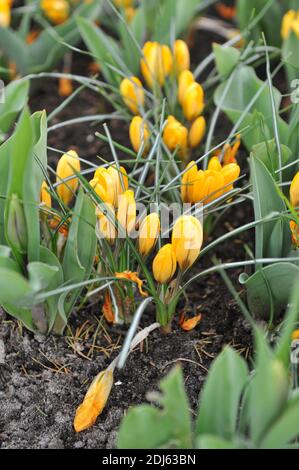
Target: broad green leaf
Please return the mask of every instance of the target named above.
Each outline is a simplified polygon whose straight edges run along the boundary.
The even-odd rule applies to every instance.
[[[201,437],[201,435],[210,434],[229,441],[233,439],[236,430],[238,413],[240,402],[242,392],[248,378],[248,373],[246,363],[233,349],[227,347],[217,358],[212,364],[201,395],[199,405],[199,412],[196,425],[196,433],[197,437]]]
[[[28,64],[30,60],[29,51],[28,45],[26,48],[26,44],[16,32],[9,28],[0,27],[0,40],[1,48],[6,57],[11,61],[15,63],[19,72],[24,76],[28,71]]]
[[[255,220],[262,219],[276,212],[281,213],[286,211],[285,203],[277,192],[276,184],[263,162],[252,154],[250,160],[251,177],[253,189]],[[285,231],[290,234],[286,220],[281,225],[281,231],[279,231],[279,226],[276,226],[276,230],[273,232],[276,222],[270,221],[256,226],[256,242],[255,253],[257,258],[276,257],[280,257],[284,255],[286,248],[285,243]],[[271,238],[271,244],[268,242]]]
[[[253,378],[249,386],[249,400],[250,406],[249,410],[250,424],[250,433],[252,442],[258,446],[274,420],[278,418],[284,407],[287,399],[289,387],[288,368],[285,368],[283,362],[275,358],[273,352],[269,347],[262,331],[257,328],[255,334],[256,348],[255,369]]]
[[[299,45],[298,36],[292,31],[287,39],[283,41],[282,50],[282,56],[285,63],[286,73],[287,71],[288,82],[291,88],[293,82],[298,88],[298,81],[299,59]]]
[[[279,340],[275,354],[277,359],[281,360],[285,365],[285,367],[289,367],[290,359],[291,336],[294,329],[299,316],[299,289],[298,291],[299,276],[296,280],[296,277],[293,282],[293,288],[292,295],[288,298],[290,298],[290,302],[283,324],[282,332],[281,332]],[[299,274],[299,268],[298,270],[298,276]]]
[[[108,82],[108,83],[113,84],[118,87],[121,80],[121,77],[107,66],[110,65],[121,70],[128,75],[131,75],[123,60],[122,52],[113,38],[109,37],[99,28],[90,21],[79,17],[77,21],[83,39],[86,45],[90,50],[94,59],[99,65],[103,74]]]
[[[297,390],[290,399],[284,409],[274,422],[270,427],[268,431],[260,443],[260,448],[267,449],[277,449],[282,448],[293,441],[294,439],[299,437],[299,422],[298,418],[299,414],[299,396]]]
[[[27,280],[19,273],[6,268],[0,268],[0,276],[1,280],[0,287],[0,302],[2,305],[7,304],[15,305],[19,307],[28,306],[32,305],[33,297],[33,292],[32,288]]]
[[[10,162],[10,149],[11,143],[14,137],[13,135],[3,143],[0,147],[0,172],[1,176],[0,181],[0,237],[0,244],[6,244],[4,219],[4,213],[6,202],[6,198],[8,189],[8,185]]]
[[[181,369],[177,367],[162,381],[160,385],[163,395],[159,397],[158,401],[163,409],[158,409],[152,406],[140,406],[130,410],[124,419],[119,432],[118,443],[119,448],[187,448],[192,448],[191,421],[188,402],[184,388],[183,377]]]
[[[123,420],[119,430],[117,446],[120,449],[156,449],[164,447],[169,442],[171,442],[172,432],[172,422],[161,411],[154,407],[149,405],[141,405],[129,410]]]
[[[3,268],[11,270],[16,272],[21,273],[20,267],[19,266],[11,257],[11,250],[8,246],[0,245],[0,268]]]
[[[248,66],[240,65],[234,72],[234,76],[231,84],[226,94],[227,81],[223,82],[216,90],[214,96],[215,105],[216,103],[235,125],[240,120],[239,130],[243,129],[253,122],[253,112],[258,111],[263,115],[266,125],[270,131],[268,138],[273,138],[275,134],[274,130],[273,115],[271,104],[270,87],[258,78],[253,68]],[[278,116],[277,121],[280,141],[283,145],[288,143],[288,125]],[[248,150],[252,151],[252,146],[260,142],[254,141],[255,134],[253,129],[250,130],[246,129],[243,134],[242,139]],[[279,110],[281,99],[281,93],[275,88],[273,88],[274,99],[277,116]],[[250,109],[246,112],[245,111],[251,103]]]
[[[215,60],[217,69],[222,79],[226,79],[230,75],[237,65],[239,61],[240,57],[240,51],[233,47],[223,47],[215,42],[213,45],[213,51],[215,55]]]
[[[276,142],[273,138],[272,140],[265,142],[261,142],[253,146],[252,151],[253,156],[263,162],[266,167],[271,174],[274,179],[277,180],[278,176],[277,170],[279,169],[279,159]],[[285,145],[281,145],[282,166],[284,166],[291,162],[292,154],[291,149]],[[285,181],[290,176],[290,172],[292,173],[293,169],[287,172],[283,170],[283,180]]]
[[[201,449],[239,449],[243,447],[232,441],[228,441],[214,435],[204,434],[197,439],[196,448]]]
[[[27,267],[29,279],[29,283],[33,291],[37,293],[48,288],[53,278],[58,272],[58,268],[54,266],[51,266],[47,264],[39,262],[30,262]]]
[[[255,272],[252,276],[248,277],[244,275],[240,277],[240,281],[246,288],[247,300],[249,308],[253,315],[259,318],[263,318],[269,321],[272,305],[274,317],[277,317],[281,311],[285,309],[289,301],[294,286],[298,283],[299,267],[286,261],[273,264],[264,267]]]
[[[27,103],[29,87],[29,83],[27,80],[22,82],[18,81],[12,82],[5,87],[4,94],[5,101],[2,105],[0,102],[0,131],[3,133],[7,133],[15,121],[18,115],[23,109]],[[1,42],[1,33],[0,35],[0,44]]]

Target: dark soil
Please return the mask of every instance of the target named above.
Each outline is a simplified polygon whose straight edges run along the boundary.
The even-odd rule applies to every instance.
[[[176,363],[182,364],[191,410],[196,411],[198,396],[212,360],[226,344],[231,344],[247,358],[251,354],[252,340],[250,330],[229,292],[218,275],[214,274],[193,285],[188,295],[191,314],[202,313],[202,320],[192,332],[183,332],[178,324],[179,310],[172,331],[168,336],[158,330],[154,331],[142,347],[131,354],[123,371],[115,371],[115,382],[108,404],[94,427],[77,435],[72,427],[76,408],[81,402],[94,376],[107,367],[118,352],[127,331],[125,327],[109,327],[101,316],[100,302],[73,314],[65,337],[44,337],[27,331],[18,323],[0,310],[0,448],[115,448],[118,427],[123,416],[130,407],[145,401],[147,392],[157,388],[159,382]],[[110,147],[94,136],[95,131],[101,131],[101,124],[92,127],[87,123],[59,128],[49,134],[49,146],[62,151],[75,147],[82,158],[95,162],[98,155],[110,161]],[[97,93],[85,89],[52,121],[51,125],[81,116],[111,112]],[[31,111],[39,110],[41,106],[49,113],[64,100],[57,95],[58,81],[53,79],[45,79],[38,83],[30,102]],[[252,243],[253,233],[245,233],[239,238],[220,246],[213,253],[223,261],[236,261],[246,258],[244,243]],[[220,221],[213,236],[217,236],[252,219],[250,207],[240,206]],[[212,39],[200,34],[195,36],[193,60],[196,64],[210,52]],[[128,144],[128,128],[127,124],[111,121],[109,127],[113,137],[118,143]],[[89,60],[85,56],[77,56],[72,71],[86,76]],[[223,117],[217,135],[220,142],[227,133],[227,121]],[[154,321],[154,311],[144,316],[141,326],[146,327]],[[228,273],[239,291],[238,277],[241,271]],[[211,267],[211,260],[204,256],[200,269]],[[54,163],[58,155],[49,150],[50,165]]]

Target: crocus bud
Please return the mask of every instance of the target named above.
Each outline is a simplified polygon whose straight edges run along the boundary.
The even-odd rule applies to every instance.
[[[24,211],[23,205],[16,194],[12,194],[8,209],[7,228],[7,236],[9,243],[21,253],[25,253],[27,249],[28,240],[27,233],[27,226]]]
[[[153,273],[155,280],[161,284],[167,284],[172,278],[176,270],[177,262],[174,250],[172,244],[166,244],[159,250],[153,261],[152,270],[153,268]]]
[[[198,219],[192,216],[181,216],[175,223],[172,234],[172,243],[176,258],[182,272],[191,267],[199,255],[203,240],[203,231],[202,226]]]
[[[176,73],[179,74],[184,71],[189,69],[190,67],[190,56],[189,49],[185,41],[181,40],[176,40],[174,44],[174,48],[173,52],[174,56],[174,68]]]
[[[72,176],[75,174],[74,171],[80,172],[80,161],[77,152],[73,150],[70,150],[60,158],[57,166],[56,173],[56,181],[58,184],[57,189],[57,193],[60,199],[67,205],[71,202],[72,198],[78,187],[78,180],[77,176]],[[67,179],[67,181],[63,182],[62,181]]]
[[[222,166],[218,157],[216,155],[209,160],[208,166],[208,170],[219,171],[223,170],[222,169]]]
[[[195,83],[194,77],[191,71],[187,70],[184,71],[179,74],[178,87],[178,100],[181,105],[183,105],[183,101],[186,90],[194,83]]]
[[[68,19],[70,11],[69,3],[65,0],[41,0],[41,8],[43,11],[46,17],[47,17],[55,24],[60,24],[64,22]]]
[[[128,23],[131,23],[137,12],[137,9],[133,7],[129,7],[125,8],[125,18]]]
[[[172,152],[178,149],[178,153],[180,157],[184,159],[187,155],[188,143],[188,131],[186,127],[185,127],[178,121],[172,116],[169,116],[166,123],[163,134],[163,139],[166,145]]]
[[[189,133],[189,145],[191,148],[195,148],[199,146],[205,134],[206,130],[206,122],[204,117],[200,115],[192,124]]]
[[[120,92],[123,99],[127,107],[131,110],[133,114],[137,114],[140,112],[140,108],[144,105],[144,90],[141,81],[137,77],[131,76],[133,77],[123,79],[120,85]]]
[[[139,238],[138,243],[139,251],[142,256],[147,256],[154,247],[156,243],[160,230],[160,222],[158,214],[154,213],[147,215],[141,223],[139,231]]]
[[[128,190],[119,196],[118,205],[118,211],[117,216],[118,222],[123,228],[127,234],[128,234],[134,230],[136,222],[136,202],[134,197],[134,193],[132,190]]]
[[[288,39],[289,35],[290,36],[291,32],[294,32],[297,36],[299,39],[299,11],[296,12],[295,10],[289,10],[284,16],[283,18],[281,30],[281,35],[284,40]]]
[[[94,175],[94,179],[102,186],[105,191],[106,195],[104,201],[105,202],[110,204],[114,204],[114,199],[115,195],[114,192],[113,179],[109,172],[106,168],[100,167],[95,171]]]
[[[106,191],[104,187],[99,183],[98,179],[94,178],[89,183],[92,188],[99,198],[100,198],[102,204],[103,203],[109,203],[110,205],[110,201],[108,200],[108,196]],[[97,215],[100,216],[103,212],[98,206],[97,211]]]
[[[224,184],[223,193],[227,192],[233,189],[233,182],[237,180],[240,174],[240,169],[239,165],[235,163],[231,163],[224,166],[221,171],[222,175],[224,179]]]
[[[128,189],[128,178],[127,173],[124,167],[120,166],[122,167],[117,168],[116,165],[112,165],[108,168],[108,172],[112,178],[112,181],[114,193],[114,201],[113,203],[116,208],[118,205],[118,199],[121,194]]]
[[[198,117],[202,112],[204,108],[204,93],[202,88],[200,84],[195,82],[190,85],[187,89],[184,94],[182,108],[183,106],[183,112],[185,117],[188,121],[192,121]]]
[[[159,44],[158,42],[146,42],[143,48],[143,54],[144,58],[141,59],[141,71],[144,78],[148,86],[152,88],[156,81],[162,87],[164,83],[166,78],[172,71],[173,60],[171,51],[168,46]]]
[[[111,244],[113,244],[115,240],[116,236],[116,229],[115,225],[116,223],[113,219],[115,216],[114,209],[113,207],[109,207],[109,216],[104,215],[100,214],[98,218],[98,222],[99,230],[103,237]]]
[[[130,124],[129,133],[131,143],[135,152],[138,153],[142,145],[144,149],[143,155],[147,154],[149,147],[149,139],[150,133],[147,125],[145,121],[139,116],[135,116],[132,120]]]
[[[47,181],[43,181],[41,188],[40,195],[40,201],[43,205],[49,207],[47,208],[51,208],[51,196],[49,192],[49,188],[46,182]]]
[[[299,173],[298,171],[292,181],[290,188],[290,201],[293,207],[295,207],[299,208]]]
[[[193,201],[193,192],[194,184],[196,180],[198,171],[197,166],[194,161],[191,161],[187,166],[185,171],[182,177],[181,192],[181,197],[183,202],[186,203],[192,203]]]
[[[74,427],[76,432],[79,432],[89,428],[94,424],[97,418],[103,410],[109,397],[113,383],[113,371],[107,369],[96,376],[89,388],[85,396],[82,404],[77,409],[74,421]]]
[[[11,0],[0,0],[0,27],[6,28],[9,27],[11,19]]]

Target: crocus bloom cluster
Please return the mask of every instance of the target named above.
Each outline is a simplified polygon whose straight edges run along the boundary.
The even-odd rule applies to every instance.
[[[181,196],[184,203],[195,203],[200,202],[206,204],[220,197],[220,196],[233,189],[233,182],[239,177],[240,171],[239,165],[235,163],[229,163],[223,166],[215,155],[209,162],[208,169],[204,171],[199,169],[194,161],[190,162],[187,167],[182,179],[181,192]]]
[[[299,212],[299,172],[297,172],[292,181],[290,188],[290,201],[292,205],[297,211],[298,214]],[[298,248],[299,248],[299,228],[298,224],[294,221],[290,221],[290,227],[292,235],[292,241],[294,245]]]
[[[193,149],[199,146],[204,136],[206,128],[205,118],[201,116],[204,108],[204,93],[200,84],[196,82],[190,70],[190,54],[187,44],[181,40],[176,40],[171,51],[169,46],[154,42],[146,42],[143,48],[143,56],[140,63],[141,71],[144,81],[149,88],[153,88],[157,83],[161,88],[169,76],[176,77],[178,88],[178,101],[181,106],[183,118],[188,122],[186,126],[174,116],[169,115],[164,131],[163,138],[166,145],[172,152],[178,149],[178,154],[182,159],[186,159],[188,155],[188,149]],[[150,132],[147,123],[140,117],[145,101],[145,95],[142,83],[138,77],[133,76],[122,80],[120,87],[120,92],[125,104],[133,114],[137,115],[132,119],[130,127],[130,139],[134,150],[138,152],[142,144],[146,155]]]
[[[281,35],[283,39],[287,39],[293,31],[299,39],[299,10],[297,11],[293,10],[289,10],[284,16],[283,18],[281,31]]]
[[[12,0],[0,0],[0,27],[4,27],[5,28],[9,26],[10,25],[11,17],[11,12]]]
[[[161,284],[166,284],[170,282],[176,271],[178,265],[181,272],[184,272],[192,266],[198,257],[201,249],[203,238],[203,232],[201,224],[198,219],[192,216],[180,216],[176,222],[173,228],[171,243],[164,245],[158,252],[154,259],[152,268],[155,280]]]
[[[60,24],[64,22],[68,19],[70,12],[70,6],[67,0],[41,0],[40,6],[42,10],[45,15],[52,23],[56,24]]]

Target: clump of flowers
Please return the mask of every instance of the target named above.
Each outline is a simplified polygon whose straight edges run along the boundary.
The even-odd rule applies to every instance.
[[[202,114],[205,106],[203,88],[195,79],[190,69],[190,54],[187,44],[182,40],[176,40],[171,51],[169,46],[155,42],[146,42],[142,50],[143,56],[140,62],[141,74],[146,85],[155,95],[159,95],[164,86],[166,93],[168,83],[175,84],[177,96],[177,103],[173,114],[168,115],[163,134],[163,139],[165,144],[171,152],[177,151],[179,157],[183,160],[188,159],[190,152],[199,146],[205,134],[206,128],[206,122]],[[148,123],[140,115],[144,115],[145,93],[141,80],[133,76],[122,80],[120,87],[120,93],[126,105],[132,113],[136,115],[131,121],[130,130],[130,139],[134,149],[137,153],[143,144],[145,148],[150,134]]]

